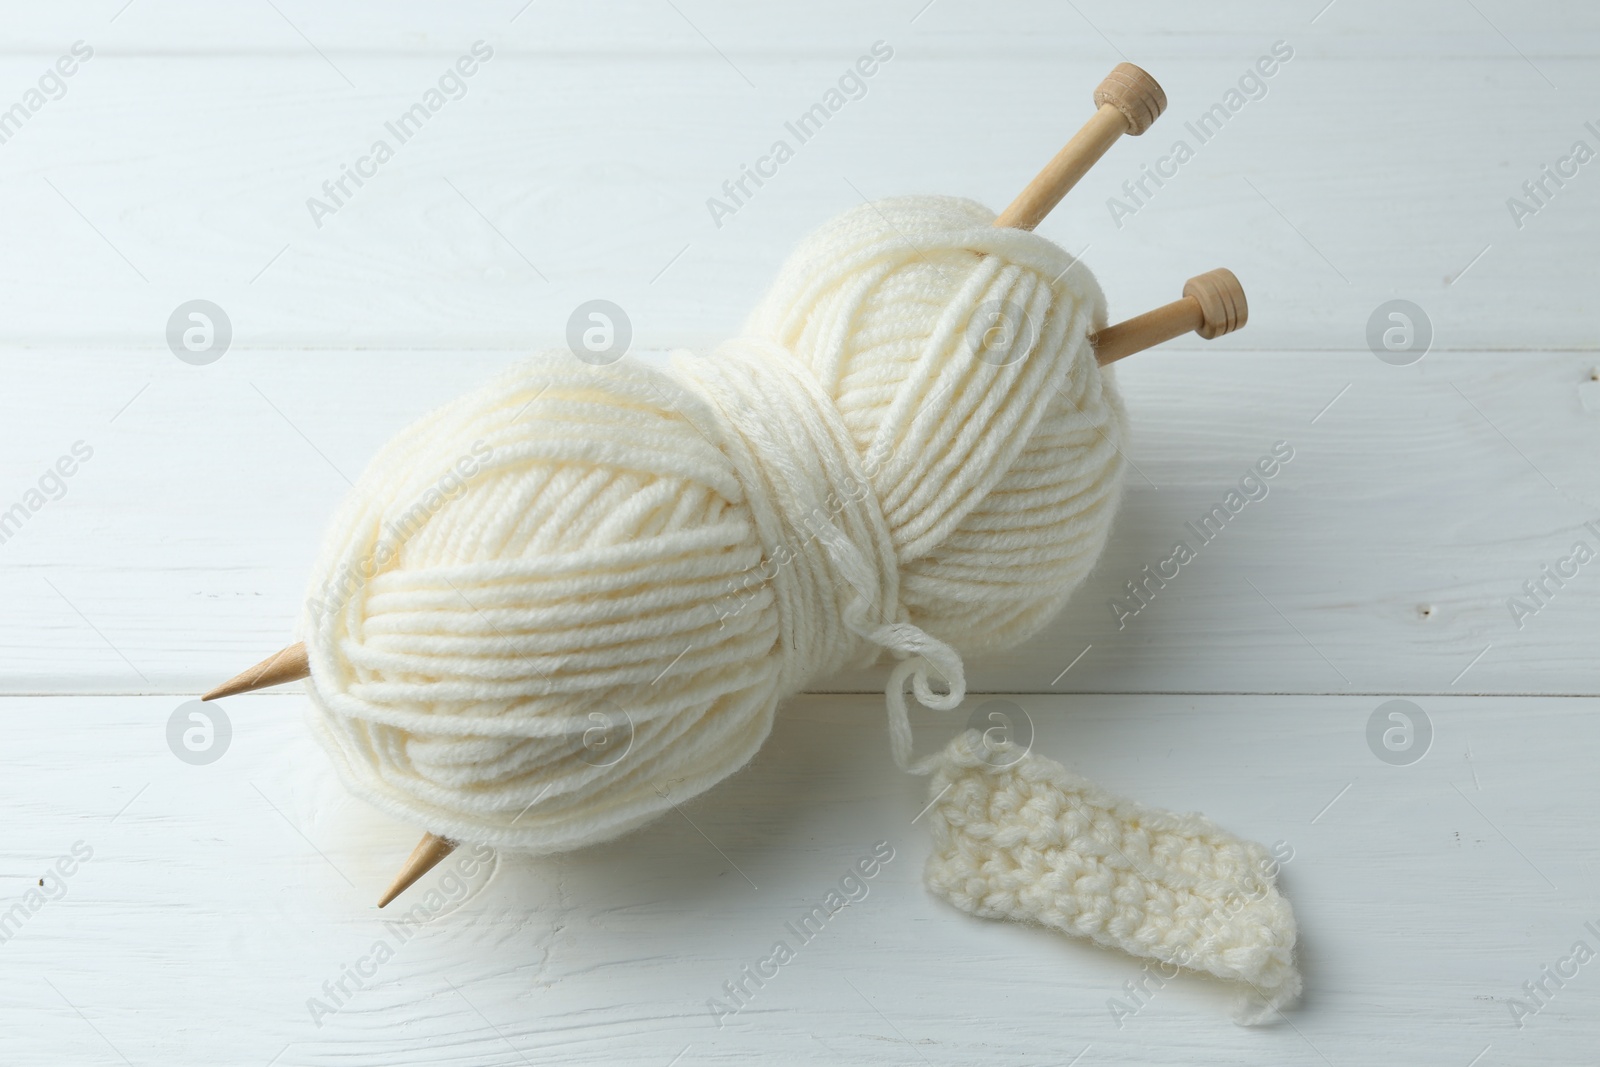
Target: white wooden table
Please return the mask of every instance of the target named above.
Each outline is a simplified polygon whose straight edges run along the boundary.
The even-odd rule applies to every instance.
[[[1600,561],[1551,581],[1578,542],[1600,550],[1600,358],[1595,307],[1600,161],[1576,162],[1574,141],[1600,151],[1600,9],[1575,1],[1046,2],[745,5],[717,0],[311,4],[100,0],[76,5],[6,4],[0,66],[0,512],[23,505],[0,546],[0,708],[10,737],[0,805],[0,1061],[9,1064],[1081,1064],[1500,1064],[1585,1061],[1600,1036],[1600,962],[1552,984],[1578,940],[1599,951]],[[1293,850],[1281,880],[1301,922],[1306,1000],[1274,1027],[1235,1029],[1218,985],[1187,976],[1117,1023],[1108,1007],[1140,964],[1051,934],[966,918],[923,892],[922,784],[891,769],[877,673],[849,677],[793,703],[753,766],[672,816],[616,844],[540,863],[507,856],[423,883],[439,907],[425,924],[396,926],[372,901],[416,835],[346,796],[304,733],[294,689],[225,701],[232,736],[216,762],[190,766],[168,749],[168,718],[198,692],[284,642],[327,515],[378,445],[407,420],[535,347],[560,346],[573,307],[603,297],[625,308],[641,347],[708,344],[734,332],[780,257],[803,232],[864,197],[933,190],[1003,205],[1087,114],[1089,89],[1123,57],[1149,68],[1169,92],[1170,112],[1144,139],[1123,141],[1040,229],[1095,268],[1119,318],[1172,299],[1187,276],[1228,264],[1251,293],[1248,330],[1207,345],[1191,337],[1130,360],[1118,373],[1137,427],[1130,489],[1111,549],[1063,617],[1029,646],[971,668],[976,694],[1011,694],[1037,725],[1036,748],[1116,790]],[[705,1005],[878,840],[896,851],[869,890],[721,1027]],[[1196,559],[1120,628],[1110,602],[1279,440],[1296,458]],[[706,205],[879,40],[894,54],[775,177],[717,225]],[[319,227],[307,205],[480,40],[493,52]],[[168,316],[197,298],[223,308],[233,337],[222,359],[191,366],[168,350]],[[1368,745],[1369,718],[1396,697],[1413,702],[1432,729],[1425,756],[1396,766]],[[1399,298],[1423,310],[1431,348],[1376,357],[1366,336],[1373,312]],[[1187,130],[1279,41],[1293,52],[1204,144]],[[1163,185],[1109,207],[1181,138],[1196,150]],[[966,712],[917,718],[919,746],[941,744]]]

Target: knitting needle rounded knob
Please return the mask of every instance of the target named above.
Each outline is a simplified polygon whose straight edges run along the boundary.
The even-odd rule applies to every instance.
[[[1248,308],[1244,291],[1236,276],[1224,267],[1191,278],[1184,286],[1182,299],[1099,331],[1090,338],[1098,363],[1103,366],[1191,331],[1208,340],[1242,328],[1247,322]]]
[[[995,226],[1033,230],[1123,133],[1139,136],[1164,112],[1167,101],[1161,86],[1145,71],[1130,63],[1119,63],[1099,85],[1093,95],[1096,112],[996,220]]]
[[[1113,69],[1092,94],[1098,110],[995,221],[996,226],[1032,230],[1123,134],[1141,135],[1166,109],[1166,96],[1160,86],[1145,70],[1124,62]],[[293,644],[206,693],[201,700],[213,700],[309,677],[308,654],[304,643]],[[430,832],[423,837],[378,905],[386,905],[450,854],[457,844]],[[1101,365],[1202,325],[1186,325],[1156,339],[1134,344],[1118,354],[1107,357],[1105,347],[1096,347]],[[1209,337],[1244,324],[1244,294],[1238,290],[1236,324],[1201,335]],[[1178,306],[1172,305],[1103,332],[1107,335]],[[1215,294],[1205,293],[1208,308],[1216,303]],[[1191,280],[1192,287],[1207,276]]]

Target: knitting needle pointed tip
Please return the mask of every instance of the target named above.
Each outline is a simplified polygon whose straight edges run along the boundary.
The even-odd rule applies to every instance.
[[[1166,95],[1155,79],[1135,64],[1118,63],[1092,94],[1097,111],[1003,212],[995,221],[995,226],[1033,230],[1123,134],[1139,136],[1152,125],[1167,107]]]
[[[380,909],[385,907],[455,850],[458,843],[427,832],[409,856],[394,881],[377,903]]]
[[[203,695],[202,700],[213,700],[305,678],[310,674],[307,648],[302,641],[285,648]],[[457,843],[430,833],[424,836],[408,858],[396,878],[377,904],[379,908],[385,907],[455,850]]]
[[[201,701],[209,701],[305,678],[310,675],[307,649],[303,642],[296,642],[209,691],[201,697]]]

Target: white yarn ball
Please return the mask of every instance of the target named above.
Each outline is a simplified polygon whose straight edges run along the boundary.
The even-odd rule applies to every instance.
[[[895,540],[903,601],[914,623],[965,651],[1014,646],[1032,636],[1057,613],[1103,550],[1119,495],[1126,416],[1109,370],[1099,369],[1086,335],[1105,324],[1105,298],[1088,269],[1059,247],[1029,231],[993,227],[995,214],[972,200],[920,196],[884,200],[846,212],[802,242],[748,322],[747,331],[780,342],[805,364],[833,399],[861,456],[891,457],[875,467],[873,485]]]
[[[910,749],[900,690],[909,672],[922,702],[951,707],[963,694],[959,652],[1023,641],[1059,609],[1103,548],[1117,499],[1125,415],[1085,336],[1104,321],[1103,298],[1087,270],[1043,237],[992,227],[993,214],[968,201],[923,196],[864,205],[802,242],[740,338],[703,357],[676,353],[669,368],[634,360],[593,368],[562,352],[541,355],[413,424],[381,450],[332,524],[304,617],[314,727],[350,789],[391,813],[448,838],[546,853],[622,835],[739,769],[767,737],[778,701],[829,674],[877,660],[885,649],[910,660],[893,676],[891,728],[902,765]],[[993,308],[1018,307],[1034,330],[989,330]]]

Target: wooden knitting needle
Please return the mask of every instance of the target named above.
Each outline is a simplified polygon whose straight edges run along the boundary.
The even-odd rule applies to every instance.
[[[1099,85],[1092,96],[1098,110],[998,217],[995,226],[1033,230],[1122,134],[1141,135],[1165,110],[1167,99],[1160,85],[1145,71],[1130,63],[1119,63]]]
[[[1132,63],[1119,63],[1092,94],[1098,110],[997,218],[994,226],[1033,230],[1123,134],[1141,135],[1163,114],[1167,102],[1163,88],[1147,72]],[[1244,326],[1248,311],[1243,290],[1233,273],[1221,269],[1190,279],[1184,289],[1184,299],[1110,327],[1090,339],[1101,367],[1193,330],[1208,340]]]
[[[309,677],[310,672],[307,649],[302,641],[285,648],[203,695],[201,699],[207,701],[252,691]],[[384,907],[450,854],[457,847],[457,843],[429,832],[421,840],[406,861],[398,875],[378,903],[379,908]]]
[[[1094,115],[996,219],[994,226],[1033,230],[1123,133],[1140,136],[1165,111],[1165,92],[1148,73],[1131,63],[1119,63],[1098,87],[1092,97],[1098,108]],[[1247,321],[1247,303],[1242,287],[1230,270],[1220,268],[1188,280],[1182,299],[1100,331],[1090,339],[1101,367],[1191,331],[1208,340],[1241,328]]]
[[[1092,94],[1097,111],[997,219],[994,225],[1032,230],[1123,134],[1141,135],[1167,107],[1165,93],[1150,75],[1131,63],[1118,64]],[[1171,309],[1188,307],[1189,287],[1185,288],[1185,300],[1103,331],[1102,337],[1121,336],[1120,348],[1114,356],[1097,347],[1097,357],[1102,365],[1192,329],[1200,330],[1204,322],[1172,328],[1174,323],[1190,321]],[[305,644],[296,642],[205,694],[201,700],[212,700],[302,679],[311,675]],[[377,906],[384,907],[456,849],[457,843],[427,832],[411,854]],[[1243,324],[1244,303],[1241,289],[1237,297],[1238,324],[1202,336],[1214,336]]]
[[[1208,340],[1239,329],[1247,323],[1248,308],[1244,291],[1236,276],[1227,268],[1219,268],[1191,278],[1185,285],[1181,299],[1099,331],[1089,338],[1100,366],[1106,365],[1189,332],[1194,332]]]
[[[1247,322],[1247,304],[1243,288],[1230,270],[1220,268],[1189,279],[1179,300],[1101,331],[1090,339],[1101,366],[1192,331],[1207,339],[1237,330]],[[305,643],[294,643],[205,694],[201,699],[208,701],[302,679],[311,675]],[[457,843],[429,832],[425,834],[377,905],[383,908],[456,849]]]
[[[1239,329],[1247,320],[1247,304],[1242,287],[1231,271],[1220,268],[1189,279],[1180,300],[1107,328],[1090,338],[1101,366],[1192,331],[1208,339]],[[209,701],[305,678],[310,675],[307,649],[303,642],[292,644],[205,694],[201,699]],[[458,843],[428,832],[424,835],[377,906],[383,908],[448,856]]]

